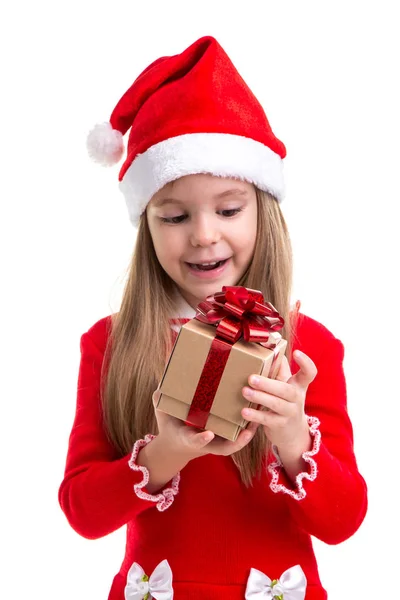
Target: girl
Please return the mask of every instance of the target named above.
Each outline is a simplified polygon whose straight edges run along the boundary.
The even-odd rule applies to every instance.
[[[184,600],[248,599],[321,600],[328,598],[319,576],[310,536],[335,545],[353,536],[366,515],[367,487],[358,470],[353,449],[353,432],[346,406],[346,386],[343,368],[344,345],[323,325],[290,306],[292,259],[289,235],[279,206],[283,198],[282,160],[286,153],[284,144],[275,137],[263,109],[214,37],[203,37],[180,54],[158,59],[145,69],[116,105],[109,123],[96,127],[87,139],[91,156],[107,165],[118,161],[123,154],[122,137],[130,127],[127,155],[119,176],[132,224],[138,227],[137,242],[119,313],[101,319],[82,335],[76,414],[70,437],[64,478],[59,489],[59,503],[73,529],[88,539],[100,538],[127,524],[126,554],[110,588],[109,600],[169,599]],[[250,378],[242,394],[267,410],[242,410],[250,425],[232,442],[198,430],[156,409],[159,383],[179,326],[194,317],[197,304],[226,285],[238,285],[260,290],[285,319],[282,335],[289,343],[277,379]]]

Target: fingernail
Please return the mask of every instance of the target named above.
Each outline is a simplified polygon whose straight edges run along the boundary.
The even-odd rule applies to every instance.
[[[261,379],[257,376],[254,375],[250,377],[250,383],[255,385],[259,384],[260,380]]]
[[[254,395],[254,390],[250,389],[252,388],[244,388],[243,393],[246,397],[250,397]]]
[[[242,410],[242,414],[245,416],[249,416],[251,414],[251,410],[247,408],[246,408]]]

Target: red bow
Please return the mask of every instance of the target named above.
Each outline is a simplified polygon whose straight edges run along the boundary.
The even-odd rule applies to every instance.
[[[217,326],[216,335],[234,345],[242,336],[246,342],[253,342],[264,343],[268,341],[270,332],[279,331],[284,325],[284,320],[270,302],[264,303],[263,295],[260,291],[238,286],[223,286],[222,291],[210,296],[198,305],[195,318],[205,323]]]

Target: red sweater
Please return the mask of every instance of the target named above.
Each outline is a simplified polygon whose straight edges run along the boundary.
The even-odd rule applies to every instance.
[[[127,524],[125,557],[111,587],[108,600],[123,600],[128,571],[134,561],[150,576],[160,562],[166,559],[171,567],[175,600],[244,600],[246,585],[251,568],[258,569],[272,579],[278,579],[284,571],[295,565],[300,565],[307,579],[306,600],[323,600],[328,596],[321,584],[311,540],[312,535],[328,544],[338,544],[352,536],[363,522],[367,508],[367,486],[358,470],[353,450],[353,432],[346,406],[346,386],[343,368],[344,346],[325,326],[299,312],[296,347],[305,352],[317,366],[318,374],[307,390],[305,413],[320,420],[319,433],[314,434],[314,445],[308,460],[310,464],[308,477],[299,477],[296,484],[290,482],[281,466],[273,467],[271,455],[261,477],[248,489],[241,482],[239,472],[230,457],[209,455],[193,460],[182,470],[178,493],[166,510],[160,512],[154,502],[139,497],[132,487],[143,480],[142,472],[132,470],[128,463],[132,455],[117,457],[103,430],[99,399],[99,378],[111,317],[99,320],[81,338],[81,359],[78,382],[76,415],[70,436],[64,479],[59,490],[59,502],[72,528],[86,539],[98,539]],[[294,360],[290,365],[293,374],[299,369]]]

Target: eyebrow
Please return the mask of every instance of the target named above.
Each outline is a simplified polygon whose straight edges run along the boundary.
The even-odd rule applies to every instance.
[[[233,188],[214,195],[213,199],[217,200],[229,196],[234,195],[243,196],[247,196],[248,192],[244,190],[237,188]],[[178,199],[174,198],[165,198],[153,204],[156,208],[160,208],[168,204],[184,204],[184,202]]]

